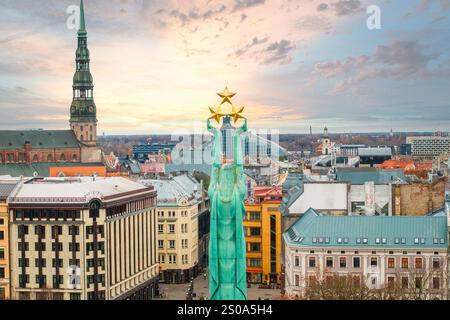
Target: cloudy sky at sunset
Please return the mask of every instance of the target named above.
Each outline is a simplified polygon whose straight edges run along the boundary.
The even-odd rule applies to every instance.
[[[252,128],[277,128],[283,132],[306,133],[311,125],[317,133],[325,124],[334,132],[379,131],[450,130],[450,0],[177,0],[85,0],[86,20],[100,131],[109,134],[140,134],[169,133],[180,127],[191,131],[196,121],[204,121],[209,115],[208,106],[217,104],[219,99],[215,94],[226,86],[239,93],[234,99],[236,104],[246,106],[245,114]],[[49,129],[66,129],[68,125],[77,31],[67,29],[67,8],[79,0],[0,0],[0,129],[44,128]],[[381,30],[369,30],[366,25],[368,6],[373,4],[381,8]]]

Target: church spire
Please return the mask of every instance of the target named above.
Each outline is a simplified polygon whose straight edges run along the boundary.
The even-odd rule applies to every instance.
[[[84,8],[84,4],[83,0],[81,0],[80,3],[80,20],[78,34],[81,35],[87,35],[85,21]]]
[[[78,33],[78,47],[76,51],[76,71],[73,80],[73,99],[70,112],[70,125],[80,142],[87,145],[96,145],[97,135],[97,126],[96,107],[93,94],[93,78],[90,71],[90,53],[87,44],[87,34],[85,22],[84,5],[83,0],[80,1],[80,23]]]

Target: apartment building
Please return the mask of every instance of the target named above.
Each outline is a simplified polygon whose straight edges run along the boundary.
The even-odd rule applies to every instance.
[[[341,276],[349,276],[363,283],[371,290],[378,290],[398,284],[406,291],[412,288],[414,293],[418,290],[426,290],[430,299],[446,299],[448,284],[448,264],[447,260],[448,238],[447,216],[398,217],[392,216],[325,216],[310,208],[305,214],[284,233],[285,249],[286,293],[292,296],[302,296],[308,288],[318,282]]]
[[[10,299],[10,276],[9,243],[8,210],[8,206],[7,199],[16,186],[18,182],[10,181],[0,181],[0,300],[5,300]]]
[[[158,194],[157,200],[158,234],[157,238],[159,254],[160,274],[160,281],[167,283],[182,283],[187,282],[198,275],[199,271],[199,250],[198,246],[199,238],[199,210],[201,210],[202,198],[202,185],[195,180],[192,176],[186,175],[182,175],[174,177],[157,180],[142,180],[141,183],[154,187]]]
[[[280,284],[281,278],[282,236],[280,207],[282,196],[282,187],[261,187],[254,187],[253,197],[245,202],[245,212],[243,225],[247,249],[247,279],[248,283],[255,283]]]
[[[121,299],[144,300],[151,299],[157,292],[158,279],[157,246],[156,192],[152,189],[124,178],[91,178],[58,178],[36,179],[21,183],[9,197],[9,212],[11,255],[11,297],[15,299],[28,300],[106,300]]]

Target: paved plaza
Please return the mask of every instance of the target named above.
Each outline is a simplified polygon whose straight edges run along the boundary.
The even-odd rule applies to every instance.
[[[189,285],[188,283],[182,284],[170,284],[160,283],[160,292],[162,292],[164,297],[162,300],[185,300]],[[280,289],[259,289],[257,284],[252,284],[250,288],[248,288],[248,300],[258,300],[259,298],[263,300],[268,299],[273,300],[277,300],[281,299]],[[208,279],[205,280],[203,276],[198,276],[194,281],[194,292],[197,296],[193,300],[198,300],[210,297],[209,296],[208,287]]]

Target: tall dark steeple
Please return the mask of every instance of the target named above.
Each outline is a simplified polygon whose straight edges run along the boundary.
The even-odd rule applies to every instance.
[[[83,0],[80,1],[80,15],[78,35],[78,47],[76,51],[76,71],[73,80],[73,99],[70,112],[70,127],[75,133],[79,141],[84,144],[89,146],[93,146],[97,144],[97,124],[96,107],[93,96],[93,78],[90,72],[90,54],[87,45],[87,34],[85,20]]]

